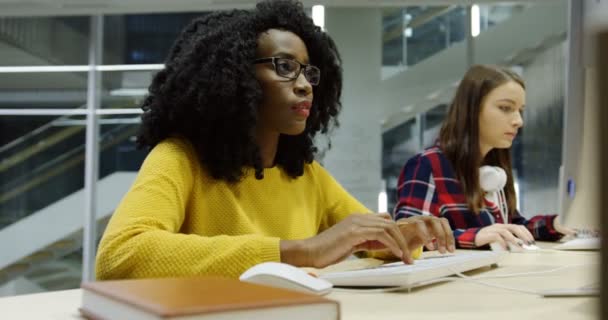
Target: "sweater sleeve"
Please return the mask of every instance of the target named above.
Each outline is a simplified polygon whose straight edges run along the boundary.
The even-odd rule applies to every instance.
[[[432,166],[427,158],[421,155],[417,155],[406,162],[399,177],[397,187],[397,193],[398,199],[397,204],[393,212],[393,216],[395,220],[421,215],[432,215],[439,216],[439,199],[435,193],[436,188],[432,170]]]
[[[441,209],[444,204],[437,192],[447,192],[454,189],[447,186],[448,183],[454,183],[453,181],[445,180],[441,172],[434,173],[432,164],[430,159],[421,154],[419,154],[406,162],[399,177],[397,188],[398,201],[393,213],[394,220],[420,215],[433,215],[441,218]],[[476,235],[480,228],[460,228],[450,219],[448,219],[453,230],[453,234],[457,247],[462,248],[475,248],[474,240]],[[442,179],[438,180],[445,185],[438,186],[436,184],[435,175]],[[461,208],[457,210],[469,210]]]
[[[367,208],[360,202],[351,195],[320,165],[316,162],[312,162],[312,166],[317,182],[317,192],[319,193],[320,205],[320,211],[323,215],[321,221],[320,232],[332,226],[353,213],[371,213],[372,211]]]
[[[317,162],[312,162],[316,173],[318,184],[318,190],[321,194],[324,204],[323,212],[325,212],[319,233],[339,222],[350,214],[357,213],[373,213],[350,194],[322,167]],[[384,251],[370,252],[356,254],[360,257],[373,257],[381,259],[388,259],[392,255],[383,253]],[[419,258],[422,252],[422,246],[411,255],[415,259]]]
[[[193,151],[183,144],[161,142],[151,152],[145,161],[134,184],[124,198],[112,217],[100,243],[96,263],[96,275],[99,280],[114,279],[191,276],[204,274],[237,277],[251,266],[266,261],[280,261],[279,239],[253,234],[234,236],[221,235],[210,237],[181,233],[181,228],[186,216],[190,195],[193,189],[194,177],[200,176]]]
[[[545,241],[556,241],[562,238],[563,235],[556,231],[553,227],[553,222],[557,215],[539,215],[535,216],[528,220],[524,217],[520,215],[518,211],[515,211],[514,215],[511,218],[511,223],[525,226],[532,234],[536,240]]]

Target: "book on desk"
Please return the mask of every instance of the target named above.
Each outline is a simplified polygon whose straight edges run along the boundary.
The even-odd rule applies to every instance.
[[[80,311],[87,319],[96,320],[123,319],[138,320],[161,319],[186,319],[190,320],[209,319],[288,319],[292,320],[303,319],[340,319],[338,302],[320,296],[243,282],[233,279],[214,277],[198,277],[196,278],[172,278],[123,280],[82,283],[83,295]]]

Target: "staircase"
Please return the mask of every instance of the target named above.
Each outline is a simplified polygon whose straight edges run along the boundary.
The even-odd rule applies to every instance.
[[[0,148],[0,267],[0,287],[15,279],[23,282],[30,281],[48,291],[79,284],[82,240],[82,228],[84,220],[84,126],[61,126],[68,118],[61,117]],[[103,231],[110,216],[134,180],[138,168],[147,152],[135,150],[133,138],[137,129],[137,125],[120,123],[111,127],[103,126],[100,131],[100,165],[97,208],[98,230]]]
[[[21,276],[28,275],[40,278],[44,275],[48,278],[50,274],[47,269],[57,268],[57,260],[72,253],[81,248],[82,244],[82,227],[84,219],[84,190],[79,190],[56,202],[6,227],[0,231],[0,285],[10,280]],[[121,199],[128,190],[136,177],[136,172],[115,172],[105,177],[98,182],[98,194],[102,201],[98,201],[97,210],[98,230],[103,230],[109,218]],[[47,272],[32,273],[40,268],[45,268]]]

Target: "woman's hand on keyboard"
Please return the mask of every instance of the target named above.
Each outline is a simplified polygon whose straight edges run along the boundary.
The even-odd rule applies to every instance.
[[[406,263],[414,263],[411,254],[414,249],[419,248],[407,242],[396,222],[392,220],[389,214],[352,214],[316,236],[302,240],[281,240],[281,261],[297,266],[321,268],[341,261],[355,252],[386,249]]]
[[[559,218],[557,216],[553,221],[553,227],[555,230],[556,231],[564,235],[569,236],[574,236],[577,234],[577,230],[575,229],[564,226],[559,222]]]
[[[485,227],[478,231],[475,238],[475,245],[479,247],[495,242],[499,243],[504,249],[508,250],[507,242],[517,245],[520,245],[524,243],[529,245],[535,242],[534,238],[527,228],[521,225],[496,223],[490,226]]]
[[[455,250],[455,242],[452,230],[447,219],[433,216],[412,216],[412,217],[401,219],[397,221],[404,236],[409,244],[413,243],[419,246],[425,245],[428,250],[433,250],[438,249],[439,253],[454,252]]]

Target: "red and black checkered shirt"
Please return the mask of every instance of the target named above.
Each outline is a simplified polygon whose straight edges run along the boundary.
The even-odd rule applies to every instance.
[[[475,236],[481,228],[497,223],[504,223],[499,210],[495,204],[484,198],[485,205],[478,214],[469,209],[461,184],[457,179],[452,166],[439,147],[434,146],[408,160],[401,172],[397,188],[398,202],[393,212],[394,220],[419,215],[431,215],[447,218],[453,231],[457,246],[461,248],[475,248]],[[539,215],[527,220],[516,211],[509,218],[509,223],[523,225],[530,231],[537,240],[554,241],[560,239],[562,235],[553,228],[553,221],[557,215]]]

